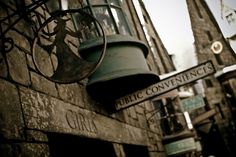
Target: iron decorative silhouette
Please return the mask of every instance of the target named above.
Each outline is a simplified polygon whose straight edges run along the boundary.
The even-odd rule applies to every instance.
[[[72,9],[68,10],[56,12],[49,18],[44,22],[38,31],[38,34],[34,40],[32,50],[33,56],[33,60],[38,70],[42,75],[50,80],[59,83],[71,83],[79,81],[87,77],[93,73],[100,64],[105,54],[106,46],[106,37],[101,25],[94,17],[87,13],[79,9]],[[91,36],[91,29],[95,29],[98,25],[100,33],[102,34],[103,42],[101,50],[101,54],[96,62],[87,61],[80,56],[79,52],[79,48],[81,44],[81,40],[83,43],[84,36]],[[79,14],[80,19],[76,19],[80,22],[73,23],[73,14]]]

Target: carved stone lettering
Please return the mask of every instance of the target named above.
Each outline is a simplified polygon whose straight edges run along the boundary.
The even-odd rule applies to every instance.
[[[66,115],[66,120],[68,124],[71,129],[76,129],[80,131],[84,131],[92,133],[97,133],[97,128],[93,120],[86,116],[81,113],[75,111],[69,110],[67,110]]]
[[[147,144],[146,130],[135,127],[121,122],[105,116],[79,107],[50,96],[24,87],[20,87],[20,98],[22,105],[23,112],[27,128],[37,130],[41,130],[45,132],[55,132],[75,135],[92,138],[97,138],[102,139],[108,141],[112,141],[115,143],[125,143],[143,145]]]

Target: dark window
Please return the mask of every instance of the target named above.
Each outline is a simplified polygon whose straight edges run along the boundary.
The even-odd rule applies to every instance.
[[[234,17],[235,13],[234,15],[233,12],[230,13],[224,17],[226,18],[228,23],[231,24],[233,24],[235,21],[235,15]]]
[[[206,86],[209,87],[213,87],[213,84],[211,80],[209,79],[205,79]]]
[[[200,18],[202,18],[202,15],[197,3],[195,0],[191,1],[193,2],[194,6],[196,9],[197,13]]]
[[[145,21],[145,23],[149,23],[146,16],[144,14],[143,17]]]
[[[216,58],[218,64],[220,65],[224,65],[224,64],[220,56],[220,54],[215,54],[215,58]]]
[[[207,37],[208,35],[208,40],[211,41],[213,40],[213,38],[210,32],[211,31],[206,31]]]

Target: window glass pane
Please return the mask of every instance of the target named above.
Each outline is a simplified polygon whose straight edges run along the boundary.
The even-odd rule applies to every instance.
[[[80,42],[82,42],[98,36],[99,36],[98,30],[96,29],[96,25],[94,20],[90,17],[85,14],[75,13],[74,13],[72,17],[73,22],[75,29],[79,31],[79,38]],[[89,13],[89,10],[85,9],[82,11]]]
[[[87,4],[86,0],[80,1],[82,0],[71,1],[73,0],[68,0],[69,5],[69,9],[76,9],[81,8],[87,5]]]
[[[110,16],[109,17],[109,13],[107,7],[94,7],[94,12],[98,21],[102,24],[103,28],[105,31],[106,35],[116,34],[118,32],[116,32],[114,24]]]
[[[104,0],[91,0],[89,1],[91,5],[105,4],[106,4],[106,1]]]
[[[52,12],[58,10],[60,7],[60,3],[56,1],[49,1],[51,0],[47,1],[47,3],[46,4],[49,10],[49,12]]]
[[[60,4],[61,4],[60,8],[63,10],[67,10],[68,8],[68,1],[66,0],[60,0]]]
[[[109,0],[109,1],[111,5],[115,5],[120,6],[120,2],[121,4],[120,0]]]
[[[119,31],[119,34],[128,35],[130,35],[131,34],[128,26],[124,16],[121,10],[122,9],[119,9],[111,8],[112,12],[113,15],[117,26]]]
[[[89,5],[88,4],[87,0],[78,0],[79,2],[85,5]]]

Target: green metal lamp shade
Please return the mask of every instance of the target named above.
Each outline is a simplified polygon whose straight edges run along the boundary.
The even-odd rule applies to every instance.
[[[147,64],[145,59],[148,53],[148,49],[145,44],[128,36],[114,35],[107,37],[107,48],[105,56],[101,64],[98,68],[89,78],[86,88],[89,94],[94,98],[102,102],[109,102],[137,90],[142,89],[146,87],[159,81],[159,77],[153,72],[150,71]],[[83,57],[87,60],[91,61],[96,60],[99,56],[99,51],[96,50],[100,42],[98,38],[98,40],[90,42],[84,43],[81,47],[80,51]]]

